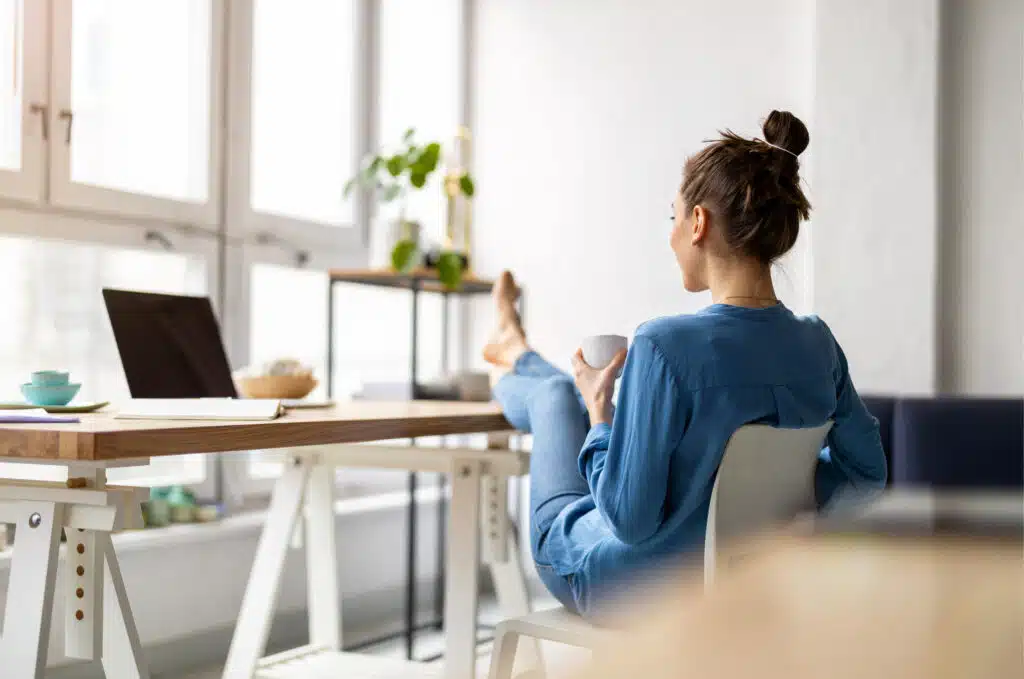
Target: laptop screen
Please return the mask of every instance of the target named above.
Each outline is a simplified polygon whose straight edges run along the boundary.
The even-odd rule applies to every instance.
[[[132,398],[174,398],[237,397],[236,391],[217,321],[209,298],[159,294],[109,289],[103,289],[104,300]]]

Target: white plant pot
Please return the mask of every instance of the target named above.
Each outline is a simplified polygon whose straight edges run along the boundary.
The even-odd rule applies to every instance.
[[[369,264],[372,269],[390,269],[392,265],[391,254],[396,244],[401,240],[407,237],[414,241],[419,247],[422,229],[420,223],[409,221],[404,223],[396,218],[379,218],[373,222],[370,235],[369,252]]]

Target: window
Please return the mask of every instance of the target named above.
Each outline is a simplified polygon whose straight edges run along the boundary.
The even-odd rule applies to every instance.
[[[51,188],[55,203],[70,207],[214,225],[217,218],[219,159],[215,122],[220,120],[219,47],[223,0],[55,0],[53,19],[53,84],[51,152],[52,163]]]
[[[23,401],[18,385],[27,381],[28,373],[38,369],[67,369],[74,381],[82,383],[80,398],[85,401],[125,399],[129,393],[101,295],[103,286],[172,293],[204,294],[207,290],[208,268],[205,256],[138,251],[106,246],[64,243],[0,236],[0,287],[5,290],[5,303],[0,306],[0,326],[6,329],[0,336],[0,400]],[[149,467],[114,469],[109,472],[111,481],[200,483],[207,479],[207,462],[203,456],[156,457]],[[4,474],[41,478],[62,478],[64,469],[46,465],[0,464]]]
[[[216,223],[220,172],[216,122],[220,115],[223,0],[0,0],[0,195],[22,201],[22,207],[5,205],[0,220],[0,279],[6,292],[0,315],[5,332],[0,341],[0,399],[22,401],[18,386],[34,368],[64,366],[83,384],[80,400],[119,400],[129,395],[99,290],[105,286],[172,292],[204,292],[215,277],[216,241],[210,237],[174,235],[172,226],[183,222],[194,225]],[[212,497],[213,464],[210,458],[185,456],[160,459],[147,467],[111,471],[110,479],[143,483],[198,483],[200,495]],[[4,464],[5,475],[61,477],[63,468]],[[154,241],[167,251],[147,251]]]
[[[22,20],[23,7],[20,0],[1,0],[0,5],[0,15],[3,19],[0,23],[0,74],[0,169],[20,171],[22,160],[22,113],[23,93],[22,86],[23,74],[21,68],[23,61],[23,52],[22,48],[24,24]]]
[[[6,197],[36,203],[42,196],[44,181],[45,133],[49,128],[47,93],[45,3],[20,0],[0,0],[0,193]]]
[[[415,127],[420,142],[439,141],[449,153],[461,119],[459,88],[462,35],[460,20],[461,0],[383,0],[380,4],[379,85],[378,137],[384,145],[398,142],[407,129]],[[426,189],[411,194],[407,216],[422,222],[425,236],[437,242],[443,242],[446,206],[440,177],[435,175]]]
[[[198,294],[223,284],[223,320],[228,352],[235,366],[289,355],[308,363],[325,378],[327,318],[326,271],[333,266],[361,266],[367,258],[363,239],[372,211],[361,194],[346,200],[342,190],[363,155],[415,126],[421,138],[451,142],[462,114],[464,33],[460,0],[59,0],[0,0],[0,196],[10,200],[0,207],[0,276],[8,302],[0,307],[0,398],[21,399],[17,387],[34,368],[62,365],[83,382],[82,399],[117,400],[128,393],[100,293],[103,286]],[[399,291],[340,289],[335,311],[338,396],[350,395],[367,382],[408,380],[409,296]],[[111,471],[111,478],[144,482],[211,482],[212,456],[162,458],[146,469]],[[423,296],[420,312],[420,378],[439,375],[441,299]],[[436,241],[443,231],[444,204],[439,185],[414,197],[410,210]],[[402,487],[403,473],[342,472],[343,482],[363,488]],[[275,467],[261,467],[249,456],[249,477],[274,476]],[[4,465],[4,473],[39,474],[40,468]],[[365,327],[362,333],[345,332],[353,322]]]
[[[358,0],[253,0],[239,4],[232,40],[230,82],[231,100],[239,115],[232,120],[233,136],[238,142],[231,159],[231,210],[241,218],[228,226],[248,238],[273,241],[318,251],[322,256],[345,255],[363,249],[356,202],[343,196],[344,185],[353,174],[366,141],[359,133],[367,101],[360,95],[359,74],[366,64],[359,39],[363,20]]]
[[[270,264],[257,263],[252,266],[250,275],[251,305],[250,328],[250,354],[254,364],[285,357],[294,358],[313,368],[320,380],[324,380],[326,364],[327,276],[321,272],[301,270]],[[317,388],[316,395],[325,394],[325,386],[322,382]]]
[[[249,16],[240,18],[232,48],[235,62],[232,101],[250,113],[240,126],[251,137],[251,156],[240,166],[232,160],[235,199],[245,216],[246,232],[269,232],[281,238],[287,248],[310,247],[315,257],[326,251],[365,251],[353,226],[365,228],[366,213],[356,201],[341,201],[343,188],[361,155],[384,143],[398,142],[406,129],[415,127],[421,141],[437,140],[449,146],[457,133],[462,110],[460,61],[465,42],[461,0],[383,0],[370,4],[347,0],[253,0]],[[279,257],[261,261],[262,256],[250,248],[248,270],[247,355],[254,363],[290,355],[311,364],[323,380],[326,372],[327,296],[326,265],[314,265],[314,271],[297,270]],[[410,301],[409,292],[344,285],[335,289],[335,397],[346,398],[359,393],[367,383],[407,383],[409,379]],[[422,294],[419,313],[420,379],[428,380],[441,375],[441,297]],[[437,179],[431,188],[412,197],[409,215],[423,222],[427,240],[442,240],[445,202]],[[404,472],[338,470],[342,494],[404,489]],[[246,464],[250,492],[262,492],[281,468],[272,455],[253,453]],[[369,138],[361,125],[368,119],[375,122],[376,139]],[[457,335],[459,309],[452,303],[452,335]],[[371,21],[360,10],[372,4],[379,12]],[[374,59],[378,80],[365,76]],[[372,37],[365,32],[376,25],[378,33]],[[377,91],[367,94],[368,85],[375,83]],[[243,67],[251,62],[251,76]],[[376,52],[365,54],[367,44]]]
[[[207,158],[210,133],[210,0],[169,0],[140,2],[136,0],[78,0],[73,4],[71,78],[72,129],[65,133],[72,138],[70,170],[71,181],[171,199],[201,203],[208,199],[210,169]]]
[[[335,226],[351,226],[353,218],[350,202],[342,197],[342,188],[354,170],[354,59],[355,55],[354,4],[351,0],[255,0],[252,55],[252,115],[251,204],[253,211]]]
[[[335,298],[335,394],[339,399],[357,395],[367,383],[407,384],[409,376],[410,293],[403,291],[344,285],[337,287]],[[317,393],[322,396],[326,374],[327,274],[257,263],[251,268],[250,353],[256,363],[283,357],[297,358],[313,367],[321,382]],[[420,378],[430,379],[440,376],[441,348],[441,297],[424,293],[420,300]],[[339,482],[352,494],[397,490],[405,486],[404,472],[338,469]],[[273,478],[280,474],[281,466],[271,453],[254,452],[249,458],[248,475],[257,482],[249,488],[260,493],[268,488],[259,481]],[[436,441],[424,440],[423,445],[437,445]],[[355,326],[359,332],[348,331]]]

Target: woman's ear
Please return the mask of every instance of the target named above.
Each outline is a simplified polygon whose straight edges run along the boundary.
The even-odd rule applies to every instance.
[[[709,226],[709,214],[700,204],[693,207],[691,224],[692,223],[691,245],[696,245],[703,241],[707,235]]]

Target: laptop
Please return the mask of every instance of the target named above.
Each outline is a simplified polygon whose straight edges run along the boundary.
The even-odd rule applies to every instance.
[[[333,401],[278,399],[251,400],[239,399],[218,324],[208,297],[161,294],[103,288],[103,296],[133,403],[121,409],[119,417],[182,419],[264,419],[276,417],[282,408],[323,408],[333,406]],[[172,399],[222,399],[197,404]],[[238,399],[227,403],[224,399]]]
[[[131,396],[136,399],[234,398],[238,396],[219,328],[210,300],[206,297],[157,294],[104,288],[103,296]]]

